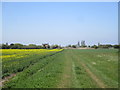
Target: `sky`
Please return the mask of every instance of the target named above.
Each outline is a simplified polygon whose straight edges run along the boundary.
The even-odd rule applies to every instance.
[[[11,43],[34,44],[38,44],[38,45],[43,43],[56,44],[64,46],[67,45],[71,44],[75,44],[79,41],[85,40],[86,44],[89,45],[97,44],[98,42],[102,44],[117,44],[118,42],[118,3],[116,2],[3,2],[2,7],[2,29],[3,27],[2,34],[2,43],[7,43],[5,42]]]

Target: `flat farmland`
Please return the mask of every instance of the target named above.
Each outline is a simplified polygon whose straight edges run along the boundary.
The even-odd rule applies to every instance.
[[[3,83],[3,87],[8,88],[117,88],[118,86],[118,50],[116,49],[63,49],[58,49],[48,50],[44,49],[28,50],[18,50],[7,49],[2,51],[2,62],[3,80],[7,77],[13,76],[7,80]]]

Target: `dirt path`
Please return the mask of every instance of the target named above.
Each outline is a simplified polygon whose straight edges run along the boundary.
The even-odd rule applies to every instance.
[[[62,78],[59,84],[58,83],[58,88],[70,88],[71,86],[72,81],[71,83],[72,71],[72,60],[70,56],[69,57],[69,52],[66,52],[65,55],[65,64],[63,74],[61,77]]]
[[[102,81],[93,73],[92,73],[88,67],[82,62],[81,62],[79,57],[77,56],[75,55],[77,54],[73,54],[73,56],[77,59],[80,64],[81,65],[82,65],[88,74],[96,83],[100,88],[105,88],[106,87]]]
[[[11,78],[17,75],[15,74],[11,74],[11,75],[4,78],[5,79],[0,80],[0,87],[2,87],[4,83],[5,82],[9,80]]]

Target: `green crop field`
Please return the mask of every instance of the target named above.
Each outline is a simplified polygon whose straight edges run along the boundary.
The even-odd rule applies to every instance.
[[[39,51],[28,51],[30,50],[17,52],[13,51],[12,54],[10,49],[9,52],[7,52],[3,51],[2,68],[3,66],[3,78],[8,77],[13,74],[14,74],[14,76],[10,78],[3,83],[3,87],[8,88],[117,88],[118,86],[118,50],[116,49],[71,49],[57,50],[56,48],[56,50],[43,52]],[[6,56],[9,55],[11,56]]]

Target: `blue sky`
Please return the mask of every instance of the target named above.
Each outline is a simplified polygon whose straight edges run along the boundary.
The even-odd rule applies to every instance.
[[[118,6],[117,2],[25,2],[4,2],[2,7],[3,13],[2,11],[3,17],[3,43],[14,43],[31,44],[29,43],[38,44],[46,43],[64,45],[72,44],[76,44],[78,41],[85,40],[87,45],[91,45],[96,44],[99,42],[103,44],[117,44],[118,42]]]

